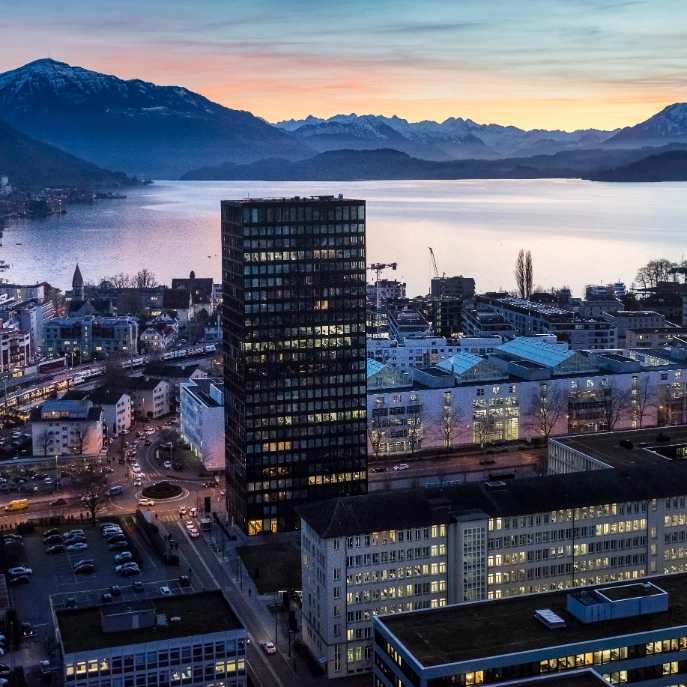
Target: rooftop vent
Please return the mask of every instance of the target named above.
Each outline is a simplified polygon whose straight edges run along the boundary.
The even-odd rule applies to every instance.
[[[557,629],[564,628],[566,624],[564,620],[550,609],[535,610],[535,618],[550,629]]]

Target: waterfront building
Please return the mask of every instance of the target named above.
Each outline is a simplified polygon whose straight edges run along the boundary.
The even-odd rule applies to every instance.
[[[69,687],[130,687],[137,685],[172,687],[189,684],[205,687],[247,687],[246,631],[220,590],[191,594],[177,594],[166,597],[68,609],[58,606],[54,611],[56,635],[61,651],[63,672],[59,682]]]
[[[657,577],[641,582],[620,583],[571,592],[555,591],[537,597],[475,603],[432,610],[376,618],[374,624],[374,687],[434,687],[519,684],[533,685],[574,685],[578,683],[580,669],[592,670],[608,685],[632,684],[644,687],[666,687],[683,684],[687,670],[687,613],[685,603],[685,576],[671,578]]]
[[[301,507],[303,640],[333,678],[372,668],[373,618],[402,613],[411,626],[418,616],[407,612],[484,600],[517,597],[620,581],[640,580],[649,575],[687,572],[687,463],[669,458],[640,460],[633,464],[618,462],[615,467],[532,478],[375,492]],[[533,608],[547,608],[544,596],[531,601]]]
[[[60,400],[47,401],[33,410],[30,416],[33,454],[37,456],[52,456],[68,454],[98,454],[103,446],[103,410],[88,399]]]
[[[194,453],[200,457],[206,471],[213,472],[223,471],[225,467],[224,428],[224,405],[223,380],[218,378],[204,378],[202,379],[190,379],[185,383],[180,383],[180,431],[183,438],[187,441]]]
[[[308,198],[256,199],[222,202],[223,305],[223,335],[225,379],[226,457],[228,509],[239,526],[252,535],[265,531],[292,530],[298,523],[293,510],[296,505],[345,494],[367,492],[365,323],[366,319],[365,201],[316,195]]]

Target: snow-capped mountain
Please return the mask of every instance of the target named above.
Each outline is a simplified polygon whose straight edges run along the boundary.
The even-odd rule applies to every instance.
[[[393,147],[416,155],[423,150],[428,154],[418,156],[428,159],[440,159],[474,157],[481,158],[552,153],[562,150],[597,146],[612,136],[616,132],[596,130],[581,130],[573,132],[538,130],[527,131],[516,127],[493,124],[479,124],[469,119],[450,118],[441,123],[429,120],[413,123],[396,116],[390,117],[351,114],[347,115],[337,115],[326,120],[311,116],[303,120],[288,120],[275,125],[320,150],[339,148],[372,148],[376,139],[381,143],[384,139]],[[392,137],[388,132],[389,128],[403,138],[395,144],[391,144]],[[336,144],[328,146],[328,141]]]
[[[230,161],[249,161],[274,155],[297,160],[313,152],[289,135],[247,112],[226,108],[182,87],[157,85],[139,80],[125,80],[48,59],[41,59],[0,75],[0,117],[24,133],[102,166],[160,178],[176,178],[193,167]]]
[[[623,129],[610,139],[610,143],[629,145],[662,145],[668,142],[682,142],[687,141],[687,103],[675,103],[665,108],[645,121],[632,127],[627,127]]]

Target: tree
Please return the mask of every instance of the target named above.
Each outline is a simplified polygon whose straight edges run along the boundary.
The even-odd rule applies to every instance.
[[[380,421],[375,418],[371,419],[367,429],[368,438],[376,463],[379,459],[381,445],[385,434],[380,425]]]
[[[443,447],[448,454],[455,440],[461,434],[463,418],[458,410],[454,408],[449,399],[447,398],[444,403],[441,416],[435,424],[435,429],[441,439]]]
[[[104,509],[107,503],[108,481],[108,476],[104,473],[96,472],[92,469],[85,469],[72,478],[73,492],[80,498],[83,505],[90,514],[92,522],[95,525],[96,515]]]
[[[521,248],[516,261],[515,274],[517,288],[520,298],[527,300],[533,292],[533,264],[530,250],[526,252]]]
[[[567,416],[568,408],[568,392],[562,388],[557,386],[552,387],[547,383],[542,383],[533,392],[526,407],[525,426],[538,436],[544,439],[547,445],[546,450],[542,453],[538,466],[539,474],[544,474],[547,468],[548,448],[548,439],[554,432],[558,423]],[[567,432],[567,422],[565,428]]]
[[[665,259],[656,259],[650,261],[643,267],[638,270],[635,278],[635,282],[641,290],[646,291],[657,286],[659,282],[672,280],[677,281],[678,277],[677,273],[671,271],[679,266]]]
[[[78,453],[82,455],[90,437],[92,433],[92,429],[91,425],[87,424],[80,424],[75,428],[74,432],[74,436],[78,450]]]
[[[422,407],[419,403],[415,402],[415,404],[407,406],[407,415],[406,419],[407,435],[407,441],[411,456],[412,457],[417,449],[421,447],[422,443],[423,434]]]
[[[603,384],[602,389],[603,395],[601,407],[601,415],[607,431],[613,431],[621,420],[625,419],[631,406],[631,393],[621,388],[615,380],[607,378]]]
[[[145,288],[151,288],[157,286],[157,281],[155,275],[146,268],[144,268],[135,275],[134,279],[134,283],[135,287],[140,289]]]
[[[630,401],[633,413],[638,423],[639,428],[643,427],[645,417],[650,414],[656,407],[656,401],[655,394],[648,375],[647,375],[638,380],[636,387],[632,389]]]
[[[47,428],[39,430],[34,440],[34,446],[42,452],[42,455],[47,456],[48,454],[48,448],[50,441],[50,437],[51,435]]]

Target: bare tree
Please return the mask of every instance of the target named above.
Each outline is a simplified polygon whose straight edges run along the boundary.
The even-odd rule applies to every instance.
[[[42,452],[42,455],[47,456],[48,454],[48,448],[50,441],[51,435],[47,428],[44,428],[39,431],[34,440],[34,446]]]
[[[631,404],[631,393],[621,388],[615,380],[611,379],[607,379],[602,389],[603,395],[601,409],[601,415],[608,431],[613,431],[619,422],[627,417]]]
[[[643,427],[646,416],[651,414],[656,408],[656,399],[654,390],[650,383],[650,379],[647,375],[638,380],[636,389],[633,389],[631,395],[631,402],[632,408],[637,420],[639,428]]]
[[[407,442],[410,449],[411,459],[414,455],[416,450],[421,447],[422,443],[423,433],[422,408],[421,404],[417,404],[407,406],[407,415],[406,419],[407,435]]]
[[[493,439],[495,429],[496,417],[490,411],[487,405],[482,413],[473,419],[473,438],[475,442],[480,445],[483,454],[486,450],[487,446]]]
[[[526,297],[526,286],[525,263],[525,256],[524,249],[521,249],[516,260],[515,275],[517,290],[520,298],[525,299]]]
[[[85,469],[72,478],[73,492],[80,498],[83,505],[89,513],[93,524],[95,525],[96,515],[104,509],[107,503],[108,491],[108,477],[106,474],[89,469]]]
[[[135,287],[140,289],[145,288],[151,288],[157,286],[158,283],[156,279],[155,275],[146,268],[142,268],[134,277]]]
[[[551,387],[548,383],[542,383],[532,394],[527,405],[524,425],[535,434],[545,440],[546,446],[539,458],[537,466],[539,474],[545,474],[547,470],[548,454],[548,439],[554,433],[559,422],[568,415],[568,391],[558,386]],[[568,427],[566,421],[565,432]]]
[[[373,452],[376,463],[379,459],[379,458],[382,441],[384,437],[384,432],[379,423],[379,420],[373,418],[368,425],[367,433],[369,442]]]
[[[445,403],[440,417],[434,427],[441,439],[443,447],[448,454],[454,442],[461,434],[463,418],[458,410],[448,403]]]
[[[92,427],[87,424],[80,424],[75,428],[74,432],[74,436],[78,450],[78,453],[82,455],[90,437],[92,433]]]
[[[533,265],[531,253],[528,249],[525,256],[525,263],[524,267],[525,273],[525,285],[526,299],[530,298],[533,292]]]

